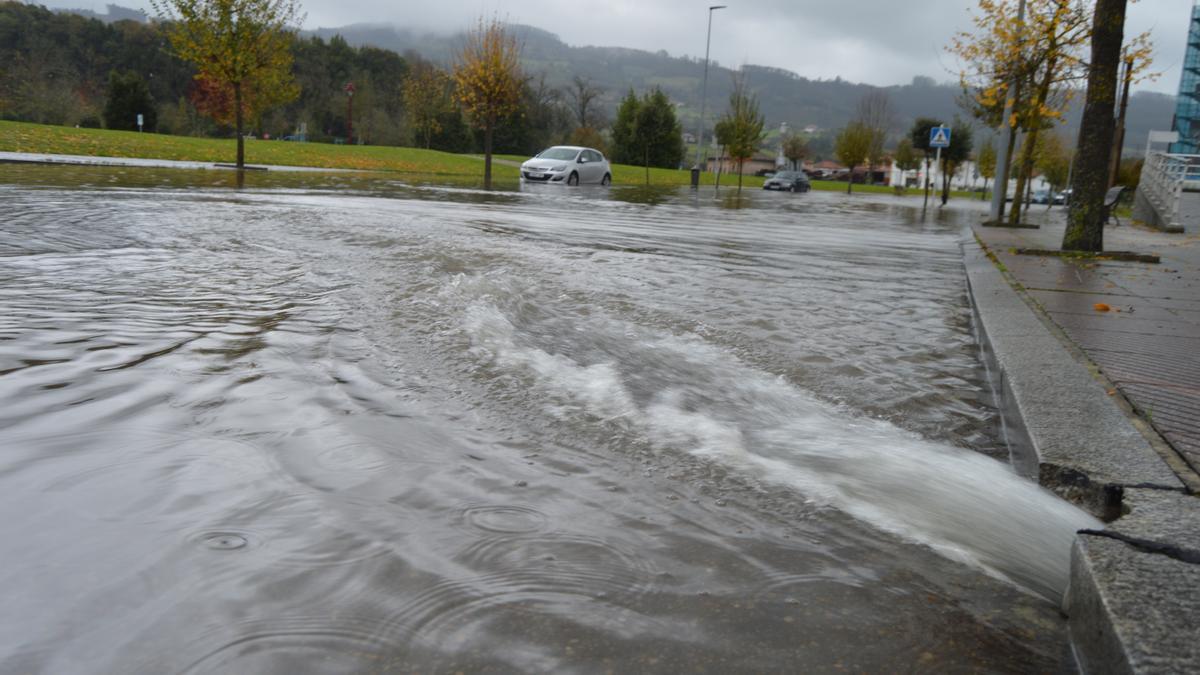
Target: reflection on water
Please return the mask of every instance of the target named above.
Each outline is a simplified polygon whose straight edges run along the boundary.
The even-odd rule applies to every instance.
[[[487,191],[361,174],[248,174],[240,191],[231,173],[0,166],[0,505],[4,510],[0,576],[0,672],[203,672],[614,671],[1055,670],[1064,667],[1065,637],[1058,611],[1071,532],[1092,522],[987,456],[1004,458],[970,331],[958,246],[963,213],[942,210],[923,221],[904,199],[745,191],[731,209],[729,192],[618,188]]]

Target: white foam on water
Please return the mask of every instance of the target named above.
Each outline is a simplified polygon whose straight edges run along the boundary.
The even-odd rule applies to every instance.
[[[1077,529],[1102,527],[1096,519],[1012,471],[1010,467],[982,454],[922,438],[887,421],[864,417],[821,400],[783,379],[745,364],[729,352],[693,336],[679,337],[596,316],[575,329],[613,342],[607,360],[587,363],[537,347],[537,332],[522,333],[495,302],[514,289],[492,286],[495,281],[473,278],[469,289],[459,288],[469,299],[463,327],[477,357],[502,370],[532,377],[559,416],[574,412],[600,424],[616,421],[642,435],[662,452],[683,451],[719,462],[765,481],[793,488],[808,501],[840,510],[859,520],[1058,601],[1067,586],[1071,543]],[[632,392],[634,379],[642,389],[651,381],[656,390]]]

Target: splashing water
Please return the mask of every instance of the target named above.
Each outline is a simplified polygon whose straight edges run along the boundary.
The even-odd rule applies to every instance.
[[[1066,628],[1055,605],[1065,580],[1070,532],[1095,521],[1007,470],[988,403],[962,285],[959,227],[975,215],[950,207],[923,220],[901,199],[752,193],[732,202],[707,191],[544,190],[508,193],[396,185],[395,177],[254,175],[234,194],[216,173],[0,167],[0,449],[0,502],[11,514],[0,537],[0,585],[9,609],[0,615],[0,672],[294,672],[318,665],[324,672],[503,670],[541,672],[834,669],[887,672],[907,663],[938,671],[1051,672],[1062,666]]]
[[[592,360],[584,361],[537,347],[537,327],[522,332],[493,300],[506,290],[493,279],[458,279],[455,290],[481,293],[487,299],[471,303],[462,325],[479,357],[502,370],[530,373],[557,415],[582,415],[597,424],[613,424],[635,431],[662,452],[681,451],[753,473],[761,480],[794,488],[805,500],[841,510],[879,529],[928,546],[951,559],[970,564],[1057,601],[1067,586],[1071,542],[1076,530],[1102,526],[1096,519],[1037,485],[1016,475],[1008,466],[978,453],[923,439],[886,421],[857,415],[814,397],[781,377],[755,370],[730,353],[693,336],[678,336],[652,331],[605,316],[593,316],[574,328],[590,342]],[[508,297],[508,305],[519,306],[519,298]]]

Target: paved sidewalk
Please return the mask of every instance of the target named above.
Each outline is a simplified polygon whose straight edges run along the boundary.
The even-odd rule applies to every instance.
[[[1060,249],[1066,215],[1060,207],[1049,211],[1035,209],[1030,220],[1043,226],[1035,231],[974,226],[977,236],[1063,331],[1075,343],[1186,462],[1194,472],[1200,472],[1200,233],[1170,234],[1128,225],[1106,228],[1104,248],[1160,255],[1161,264],[1108,261],[1094,261],[1013,254],[1016,248]],[[1098,302],[1110,306],[1111,311],[1097,311]],[[1194,474],[1186,483],[1196,485]]]

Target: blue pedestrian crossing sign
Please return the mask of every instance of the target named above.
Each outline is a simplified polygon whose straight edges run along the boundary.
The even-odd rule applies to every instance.
[[[942,126],[930,128],[930,133],[929,148],[948,148],[951,143],[951,128]]]

